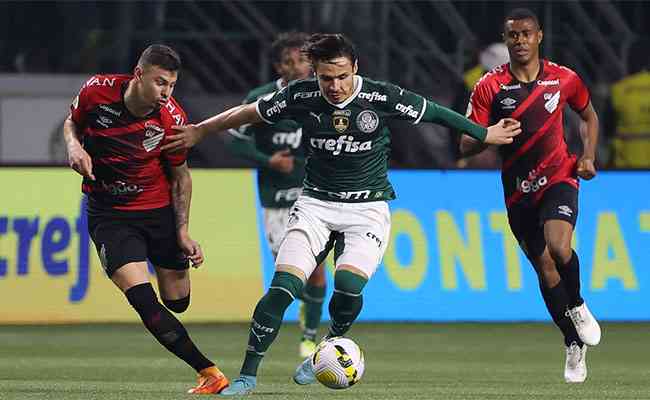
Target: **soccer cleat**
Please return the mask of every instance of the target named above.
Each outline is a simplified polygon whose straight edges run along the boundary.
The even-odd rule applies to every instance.
[[[587,347],[584,343],[581,348],[576,342],[572,342],[570,346],[566,348],[566,356],[564,376],[566,383],[583,383],[586,379],[587,375],[586,358]]]
[[[309,357],[315,352],[316,348],[316,344],[315,342],[308,339],[303,338],[300,344],[299,349],[300,357],[304,358]]]
[[[571,319],[582,342],[590,346],[595,346],[599,344],[601,337],[601,330],[599,325],[585,303],[570,309],[566,313]]]
[[[219,393],[222,396],[229,396],[248,395],[253,391],[256,386],[256,377],[248,375],[240,375],[239,377],[233,380],[229,386]]]
[[[213,394],[220,393],[224,388],[228,386],[229,382],[225,375],[215,366],[211,366],[200,371],[198,377],[198,385],[195,387],[188,390],[188,393],[193,394]]]
[[[297,367],[293,377],[294,382],[299,385],[308,385],[316,382],[316,378],[314,374],[311,362],[311,358],[308,357]]]

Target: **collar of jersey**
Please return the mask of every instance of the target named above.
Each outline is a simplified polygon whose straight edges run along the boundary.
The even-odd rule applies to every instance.
[[[361,90],[363,83],[363,79],[360,75],[355,75],[354,78],[356,85],[356,87],[353,93],[349,98],[344,101],[340,103],[334,103],[330,102],[328,98],[324,94],[322,96],[328,103],[337,108],[342,109],[349,105],[357,96]],[[322,87],[320,89],[320,81],[319,84],[319,88],[323,94]]]

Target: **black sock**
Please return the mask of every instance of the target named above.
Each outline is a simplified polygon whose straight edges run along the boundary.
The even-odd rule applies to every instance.
[[[584,343],[580,340],[574,325],[570,318],[566,314],[568,307],[568,296],[562,280],[561,280],[554,288],[546,288],[543,283],[540,283],[540,287],[547,309],[556,325],[559,327],[564,336],[564,341],[566,346],[570,346],[571,342],[576,342],[580,347]]]
[[[150,283],[144,283],[132,287],[125,292],[125,294],[129,302],[139,315],[145,326],[158,341],[168,350],[194,368],[197,372],[214,364],[209,360],[199,351],[191,340],[187,332],[181,323],[164,307],[159,303],[153,288]]]
[[[558,267],[558,271],[565,286],[569,300],[569,307],[572,308],[581,305],[584,301],[580,294],[580,282],[579,259],[575,251],[572,251],[572,255],[569,261],[564,265]]]

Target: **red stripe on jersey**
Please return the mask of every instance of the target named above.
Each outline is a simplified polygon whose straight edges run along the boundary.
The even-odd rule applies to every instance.
[[[536,132],[513,153],[511,157],[504,161],[502,166],[502,170],[505,171],[511,167],[513,163],[526,153],[537,141],[543,137],[543,136],[557,119],[561,117],[562,113],[562,109],[557,109],[551,117],[547,119],[543,125]]]
[[[539,161],[538,166],[542,171],[548,162],[552,160],[560,153],[564,150],[561,146],[558,146],[540,162]],[[525,193],[520,190],[520,188],[516,188],[516,191],[506,199],[506,206],[509,207],[520,199]],[[556,178],[557,175],[552,175],[546,187],[551,186],[554,180],[556,181],[563,178]],[[546,190],[542,190],[537,193],[538,197]]]
[[[520,117],[537,98],[542,95],[546,87],[541,86],[537,86],[530,94],[517,108],[511,115],[510,118],[516,119]]]

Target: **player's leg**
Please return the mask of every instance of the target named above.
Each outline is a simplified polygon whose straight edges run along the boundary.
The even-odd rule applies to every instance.
[[[322,262],[314,271],[307,281],[301,297],[302,302],[299,315],[300,326],[302,331],[300,347],[300,356],[304,358],[309,356],[315,351],[316,345],[316,337],[322,314],[322,310],[326,289],[325,262]]]
[[[582,349],[583,344],[579,337],[574,325],[567,314],[569,299],[566,289],[553,260],[546,245],[543,228],[540,224],[539,215],[539,210],[522,205],[514,205],[508,209],[508,216],[511,229],[522,249],[535,269],[538,276],[540,290],[547,309],[552,319],[562,333],[567,352],[567,361],[564,373],[566,381],[579,381],[582,373],[579,363],[571,362],[575,360],[576,348]]]
[[[152,217],[145,220],[139,225],[147,244],[147,256],[153,264],[155,269],[161,298],[167,309],[158,302],[147,301],[142,307],[151,309],[148,314],[141,314],[143,321],[151,319],[147,326],[153,332],[162,332],[162,338],[168,341],[163,345],[194,368],[198,373],[198,385],[190,389],[190,393],[202,394],[219,392],[228,385],[228,380],[218,368],[199,351],[182,324],[168,309],[178,313],[185,311],[188,307],[190,302],[190,286],[189,263],[177,242],[173,210],[165,209],[156,212]]]
[[[373,275],[385,252],[390,234],[390,216],[387,204],[383,202],[347,205],[344,223],[336,227],[339,231],[334,249],[334,255],[336,266],[336,271],[334,275],[334,292],[329,304],[330,320],[330,325],[327,337],[342,336],[347,333],[361,312],[363,304],[362,291],[369,279]],[[308,357],[297,368],[293,378],[295,383],[305,385],[315,382],[315,377]]]
[[[546,191],[542,200],[542,206],[540,211],[541,217],[544,222],[544,237],[550,254],[565,285],[569,299],[569,315],[575,326],[582,341],[588,345],[595,346],[600,342],[601,333],[600,326],[589,310],[580,293],[579,258],[571,246],[571,240],[578,213],[577,189],[565,183],[552,186]]]
[[[289,220],[287,233],[280,247],[276,262],[276,271],[267,292],[259,301],[254,309],[246,353],[239,377],[232,382],[231,386],[223,391],[221,395],[240,395],[249,393],[256,387],[256,378],[260,364],[266,352],[277,336],[285,311],[294,300],[300,296],[307,278],[311,274],[318,264],[327,254],[331,248],[330,232],[318,216],[328,211],[323,210],[308,199],[299,199],[296,203],[300,210],[293,219]]]

